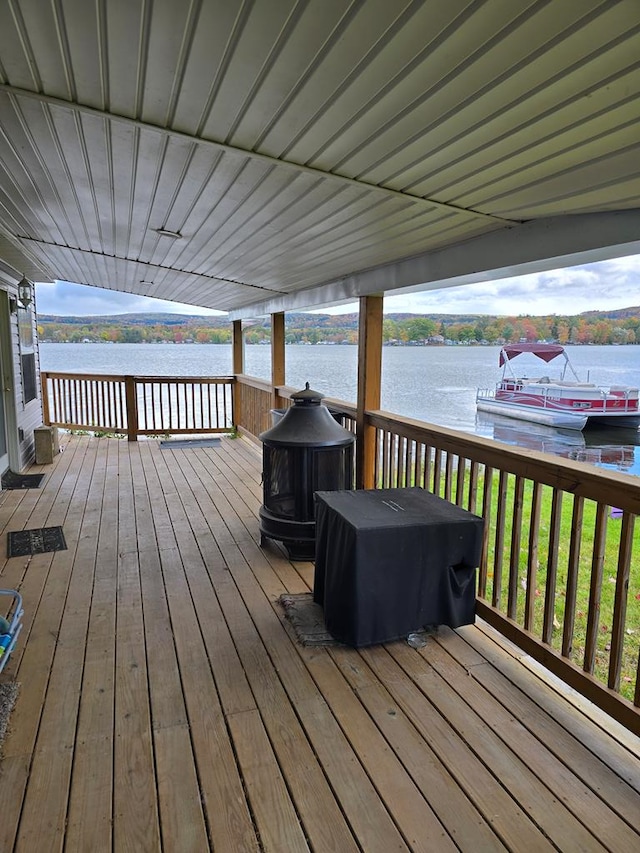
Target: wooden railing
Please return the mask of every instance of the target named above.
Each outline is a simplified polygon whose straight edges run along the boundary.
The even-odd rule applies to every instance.
[[[207,434],[232,430],[234,425],[232,388],[235,380],[231,377],[154,377],[41,372],[44,424],[70,429],[82,429],[128,435],[129,440],[136,440],[139,435],[189,434]]]
[[[640,482],[636,477],[503,444],[477,436],[435,426],[380,411],[366,413],[365,423],[376,431],[375,484],[378,488],[420,486],[486,519],[479,576],[476,613],[565,682],[595,703],[636,734],[640,734],[640,531],[634,520],[640,512]],[[342,412],[344,425],[356,432],[356,407],[328,398],[324,401],[333,411]],[[279,398],[285,405],[292,389],[278,388]]]
[[[273,406],[273,396],[271,384],[267,381],[245,375],[237,375],[236,380],[236,411],[240,413],[238,426],[242,433],[255,440],[265,430],[271,426],[271,420],[270,411]]]
[[[300,389],[284,386],[277,387],[274,393],[269,382],[258,378],[239,374],[236,378],[236,411],[241,413],[238,426],[244,434],[253,439],[272,425],[271,409],[285,409],[291,405],[291,395]],[[350,431],[355,432],[356,407],[344,401],[330,398],[326,398],[323,402],[332,410],[341,414],[340,423]]]
[[[636,529],[635,518],[640,511],[640,485],[637,478],[408,419],[377,410],[365,413],[365,425],[375,430],[375,483],[377,487],[403,487],[418,485],[485,518],[483,549],[478,581],[477,613],[532,657],[636,733],[640,735],[640,599],[640,529]],[[139,434],[220,431],[234,426],[232,395],[239,414],[238,429],[254,438],[271,425],[270,409],[289,406],[292,389],[280,386],[274,392],[268,382],[249,376],[206,378],[132,377],[43,373],[45,422],[60,426],[126,433],[133,440]],[[356,407],[343,401],[326,399],[327,406],[342,415],[342,424],[356,433]]]
[[[367,422],[376,429],[376,486],[382,488],[418,485],[485,518],[483,551],[478,582],[477,613],[536,660],[636,733],[640,735],[640,656],[639,652],[640,530],[634,529],[636,515],[640,512],[640,484],[635,477],[497,443],[487,439],[379,412],[367,412]]]

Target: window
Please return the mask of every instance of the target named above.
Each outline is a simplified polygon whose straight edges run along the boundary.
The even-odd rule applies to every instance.
[[[35,351],[33,333],[33,318],[31,305],[26,308],[19,305],[18,310],[18,319],[20,354],[23,390],[23,399],[24,405],[36,398],[37,394],[36,374]]]

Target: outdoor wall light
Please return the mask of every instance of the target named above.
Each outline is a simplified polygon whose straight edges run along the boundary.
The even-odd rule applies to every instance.
[[[28,308],[32,301],[32,283],[24,276],[18,285],[18,300],[24,308]]]

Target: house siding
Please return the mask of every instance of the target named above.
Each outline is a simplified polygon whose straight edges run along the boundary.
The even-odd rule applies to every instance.
[[[8,314],[10,339],[11,363],[5,369],[13,376],[14,402],[14,418],[8,417],[7,430],[18,434],[7,436],[9,446],[13,448],[13,454],[10,449],[10,464],[13,469],[21,470],[29,465],[35,459],[35,448],[34,429],[42,424],[42,406],[40,385],[39,352],[37,332],[37,317],[34,301],[28,314],[32,328],[36,375],[36,398],[25,403],[20,342],[18,311]],[[17,299],[17,287],[5,284],[0,284],[10,299]]]
[[[34,299],[29,314],[33,338],[33,349],[35,361],[35,398],[28,402],[24,401],[24,391],[25,385],[22,373],[22,366],[18,328],[18,323],[16,318],[17,358],[13,361],[17,372],[15,387],[19,388],[20,398],[18,402],[17,418],[19,435],[23,436],[22,440],[19,439],[20,464],[22,469],[35,460],[35,444],[34,429],[42,425],[43,418],[39,362],[39,351],[37,331],[37,316],[34,292]]]

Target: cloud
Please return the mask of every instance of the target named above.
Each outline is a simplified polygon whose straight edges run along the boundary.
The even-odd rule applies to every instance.
[[[384,309],[388,312],[463,313],[477,313],[507,316],[524,314],[539,315],[573,315],[592,310],[612,310],[640,305],[640,255],[609,261],[475,284],[446,288],[440,290],[386,297]]]
[[[384,313],[405,313],[488,314],[501,316],[536,315],[573,315],[592,310],[610,310],[640,306],[640,255],[504,279],[431,291],[386,296]],[[53,284],[36,284],[37,306],[39,313],[66,316],[109,315],[136,312],[148,312],[208,315],[224,313],[194,306],[65,282],[59,280]],[[345,314],[359,310],[357,302],[322,310],[318,313]]]
[[[196,306],[162,300],[63,281],[56,281],[52,283],[36,283],[36,301],[38,313],[62,316],[114,315],[126,313],[167,313],[201,315],[218,315],[225,313]]]

